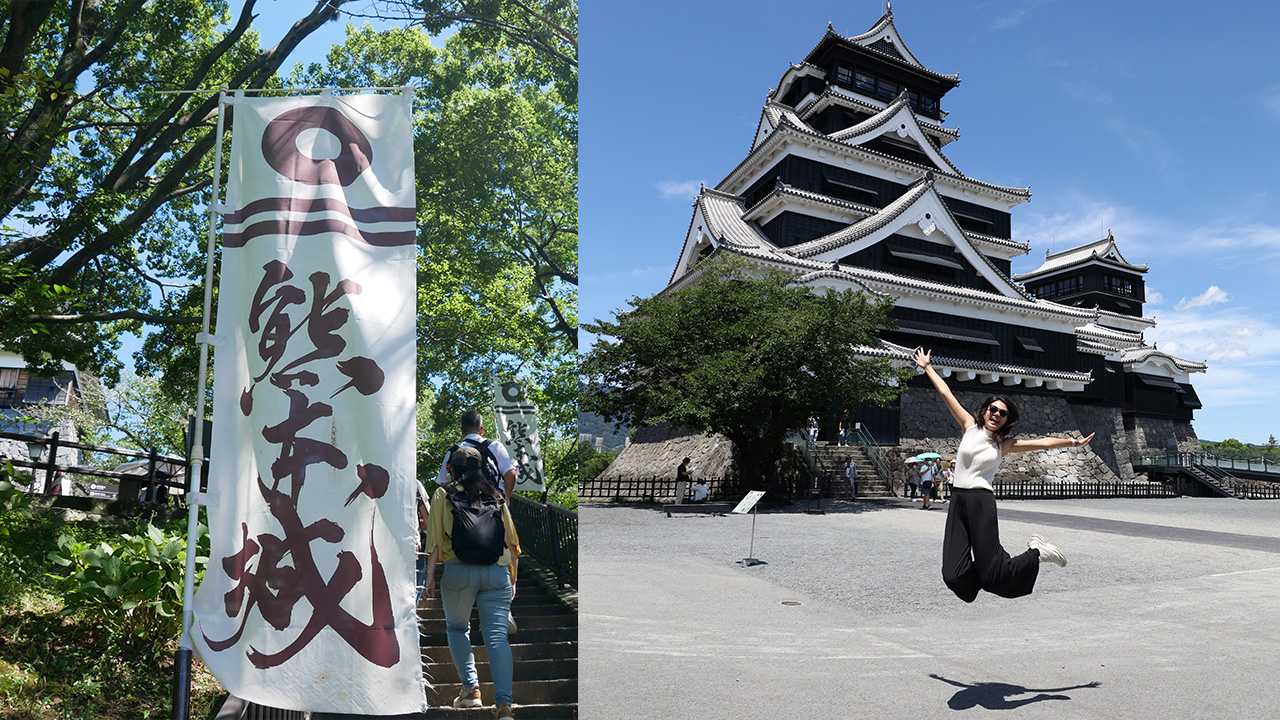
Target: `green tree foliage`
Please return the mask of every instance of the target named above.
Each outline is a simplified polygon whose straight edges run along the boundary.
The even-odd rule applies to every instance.
[[[160,379],[138,375],[127,371],[115,385],[109,386],[88,375],[82,375],[83,385],[77,402],[65,404],[44,403],[25,409],[31,421],[53,427],[70,425],[78,429],[80,442],[98,445],[146,450],[154,448],[162,454],[185,456],[185,434],[188,423],[188,407],[172,400]]]
[[[897,394],[896,383],[907,379],[911,371],[892,367],[887,360],[856,356],[855,347],[875,344],[878,330],[887,324],[892,302],[849,291],[820,294],[789,285],[789,277],[774,271],[758,277],[745,263],[715,258],[704,262],[694,282],[648,299],[632,298],[630,310],[617,312],[613,321],[596,321],[584,327],[604,339],[584,355],[580,371],[588,383],[580,401],[583,409],[632,427],[665,423],[729,437],[742,455],[744,476],[750,487],[775,491],[774,464],[783,457],[784,441],[791,432],[806,427],[811,416],[827,417],[841,407],[855,407],[863,403],[889,404]]]
[[[298,20],[274,48],[262,49],[251,26],[257,0],[244,0],[234,18],[225,0],[11,0],[0,7],[0,215],[6,223],[0,233],[0,346],[23,354],[28,363],[53,374],[63,359],[113,380],[123,364],[117,359],[122,331],[141,331],[144,323],[197,323],[199,318],[178,303],[201,278],[205,191],[211,180],[209,151],[214,146],[217,97],[211,94],[162,94],[158,91],[216,87],[259,88],[277,83],[276,70],[301,40],[336,15],[346,0],[298,5]]]
[[[617,457],[617,453],[596,451],[593,443],[583,441],[578,443],[578,482],[583,483],[588,482],[599,476]]]

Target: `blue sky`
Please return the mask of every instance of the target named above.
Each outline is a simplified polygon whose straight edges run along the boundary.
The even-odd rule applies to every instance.
[[[1046,253],[1098,239],[1111,230],[1128,261],[1148,264],[1146,315],[1159,321],[1146,340],[1185,358],[1209,361],[1210,370],[1192,378],[1204,405],[1194,424],[1201,439],[1263,442],[1280,432],[1280,309],[1280,190],[1276,178],[1280,124],[1280,54],[1273,34],[1280,25],[1280,5],[1260,1],[1172,4],[1050,0],[956,2],[899,0],[892,5],[896,24],[911,52],[933,71],[959,74],[963,82],[942,100],[947,124],[962,135],[943,150],[965,175],[997,184],[1032,188],[1032,201],[1013,209],[1014,239],[1031,242],[1031,253],[1013,261],[1015,274],[1037,268]],[[831,23],[844,36],[867,31],[885,11],[883,1],[777,3],[755,0],[625,3],[583,0],[581,9],[580,224],[580,317],[607,318],[633,295],[648,296],[664,287],[676,262],[699,184],[715,185],[746,155],[766,96],[791,62],[801,61]]]

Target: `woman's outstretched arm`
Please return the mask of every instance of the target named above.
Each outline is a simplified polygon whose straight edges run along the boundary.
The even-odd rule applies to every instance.
[[[1088,437],[1076,438],[1067,437],[1063,438],[1053,437],[1026,440],[1014,438],[1007,438],[1003,445],[1003,453],[1007,454],[1035,450],[1068,447],[1078,447],[1086,445],[1091,441],[1096,433],[1091,433]]]
[[[964,408],[954,396],[943,379],[931,365],[931,351],[927,352],[922,348],[917,348],[914,360],[918,366],[922,368],[941,396],[953,417],[960,425],[963,431],[967,429],[976,422],[971,414]]]

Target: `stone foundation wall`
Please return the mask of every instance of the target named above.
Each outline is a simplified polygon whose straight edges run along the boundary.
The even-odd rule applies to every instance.
[[[973,411],[990,395],[1005,395],[1018,405],[1021,417],[1016,433],[1027,440],[1051,435],[1078,437],[1096,434],[1089,446],[1018,453],[1003,459],[996,478],[1006,482],[1146,482],[1146,474],[1135,474],[1131,463],[1145,452],[1158,452],[1174,446],[1181,452],[1200,452],[1200,443],[1190,423],[1136,418],[1132,429],[1126,430],[1120,409],[1067,403],[1061,396],[1011,393],[996,385],[985,391],[953,390],[963,406]],[[682,458],[690,457],[693,474],[709,478],[722,477],[736,466],[736,452],[727,437],[711,436],[661,426],[642,428],[602,476],[630,478],[673,477]],[[959,440],[959,427],[934,389],[908,387],[901,397],[900,445],[884,448],[896,488],[901,488],[906,475],[905,460],[922,452],[937,452],[947,461],[954,459]]]
[[[953,390],[960,403],[972,412],[989,395],[1005,395],[1018,406],[1020,413],[1017,435],[1025,439],[1052,436],[1081,437],[1096,433],[1089,446],[1078,448],[1063,448],[1014,454],[1003,459],[996,476],[997,480],[1008,482],[1118,482],[1136,480],[1129,462],[1128,444],[1124,436],[1122,419],[1118,410],[1069,405],[1062,397],[1012,393],[994,386],[988,391]],[[901,398],[900,446],[887,449],[896,482],[900,485],[906,473],[905,460],[921,452],[937,452],[947,461],[954,459],[960,436],[959,426],[934,388],[909,387]]]
[[[600,477],[632,479],[655,477],[675,478],[677,467],[686,456],[691,459],[690,468],[695,476],[709,478],[723,477],[735,467],[736,452],[728,439],[719,435],[707,435],[683,429],[674,429],[666,423],[656,426],[638,429],[629,444]]]
[[[1126,432],[1128,443],[1135,454],[1175,450],[1179,452],[1198,453],[1202,451],[1199,439],[1190,423],[1139,417],[1133,420],[1134,427]]]

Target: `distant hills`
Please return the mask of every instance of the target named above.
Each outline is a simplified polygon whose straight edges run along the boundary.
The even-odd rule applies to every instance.
[[[617,452],[623,449],[625,440],[629,433],[629,429],[625,427],[615,431],[613,424],[607,422],[597,415],[580,411],[578,415],[578,434],[590,434],[597,437],[604,437],[603,449],[612,452]]]

